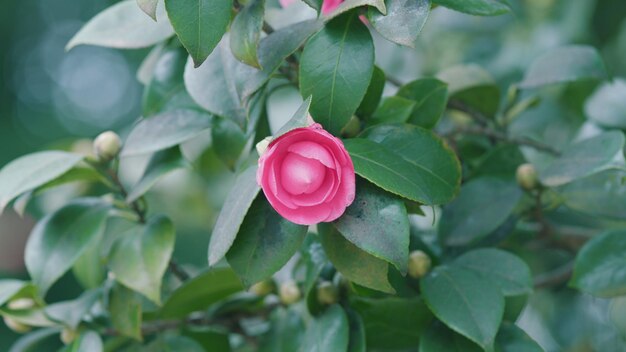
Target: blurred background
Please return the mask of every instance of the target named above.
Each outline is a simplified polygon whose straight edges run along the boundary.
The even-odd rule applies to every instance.
[[[117,130],[122,136],[140,115],[143,88],[135,73],[149,50],[120,51],[83,45],[65,53],[65,44],[86,21],[116,1],[108,0],[21,0],[4,2],[0,14],[0,167],[20,155],[48,148],[74,149],[89,152],[91,138],[105,130]],[[439,8],[432,13],[415,49],[402,48],[376,37],[377,63],[402,82],[437,73],[441,69],[461,63],[478,63],[494,76],[504,90],[510,82],[518,80],[533,58],[547,49],[570,43],[591,44],[601,51],[609,72],[614,76],[626,77],[626,0],[511,0],[515,14],[491,18],[473,17]],[[177,224],[178,237],[175,255],[180,262],[200,266],[205,265],[208,236],[231,175],[210,148],[199,155],[195,164],[197,172],[175,172],[159,183],[150,204],[171,215]],[[536,310],[523,316],[525,329],[549,350],[592,351],[613,351],[620,336],[610,318],[610,303],[578,295],[565,289],[560,293],[537,292],[531,301]],[[0,278],[9,277],[26,278],[22,256],[24,243],[37,217],[61,204],[67,197],[84,192],[80,185],[67,185],[30,204],[26,216],[21,217],[10,210],[0,217]],[[274,115],[298,105],[299,94],[292,88],[286,88],[269,100],[268,115]],[[77,296],[81,289],[70,274],[52,289],[48,298]],[[0,351],[6,351],[16,336],[0,323]],[[127,180],[141,172],[143,159],[128,161],[125,170]],[[561,114],[576,114],[576,92],[572,92],[574,108],[556,107],[549,111]],[[203,136],[185,148],[193,155],[196,145],[210,145],[209,137]]]

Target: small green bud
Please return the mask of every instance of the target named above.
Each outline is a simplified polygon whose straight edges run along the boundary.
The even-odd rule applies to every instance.
[[[31,330],[31,327],[28,326],[11,318],[4,316],[6,317],[3,317],[4,322],[8,328],[17,333],[25,333]]]
[[[301,297],[301,292],[296,283],[292,281],[281,283],[279,294],[281,302],[286,305],[290,305],[297,302]]]
[[[355,116],[353,115],[352,117],[342,130],[342,134],[346,137],[355,137],[360,132],[361,128],[361,123],[359,119]]]
[[[516,178],[519,185],[526,190],[531,190],[535,189],[539,185],[537,172],[533,165],[527,163],[520,165],[517,169],[516,174]]]
[[[429,256],[424,252],[420,250],[416,250],[411,252],[409,256],[408,271],[409,276],[413,278],[419,278],[423,277],[430,271],[432,262]]]
[[[257,283],[250,287],[250,291],[255,294],[259,296],[265,296],[275,291],[276,286],[273,280],[272,279],[268,279]]]
[[[93,144],[94,146],[94,152],[100,161],[109,161],[115,158],[119,153],[121,149],[122,145],[121,139],[116,133],[111,131],[107,131],[102,133],[96,137]]]
[[[74,341],[77,336],[77,332],[74,330],[68,328],[64,328],[66,329],[63,329],[60,335],[60,338],[62,342],[66,345],[68,345]]]
[[[326,305],[330,305],[338,302],[339,297],[339,293],[337,287],[332,283],[328,281],[322,281],[317,287],[317,298],[319,303]]]

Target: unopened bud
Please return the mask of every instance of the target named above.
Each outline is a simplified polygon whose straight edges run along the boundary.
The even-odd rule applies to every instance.
[[[429,272],[431,268],[431,260],[429,256],[424,252],[420,250],[416,250],[411,252],[409,256],[408,271],[409,276],[413,278],[421,278],[425,276]]]
[[[275,291],[276,286],[273,280],[272,279],[268,279],[257,283],[250,287],[250,291],[255,294],[259,296],[265,296]]]
[[[256,144],[256,149],[259,155],[260,156],[264,154],[264,153],[267,149],[273,138],[270,136],[267,137],[260,141]]]
[[[322,281],[317,287],[317,298],[319,303],[327,305],[330,305],[338,302],[339,295],[337,287],[332,283],[328,281]]]
[[[116,133],[111,131],[107,131],[102,133],[95,138],[94,143],[94,152],[100,161],[109,161],[116,157],[119,153],[121,149],[122,145],[121,139]]]
[[[355,116],[353,115],[352,117],[342,130],[342,134],[347,137],[353,137],[360,133],[361,127],[361,123],[359,119]]]
[[[520,165],[517,169],[516,174],[516,178],[519,185],[526,190],[532,190],[538,187],[538,176],[536,170],[533,165],[527,163]]]
[[[68,345],[74,341],[77,336],[77,332],[74,330],[68,328],[64,328],[66,329],[63,329],[60,335],[60,338],[62,342],[66,345]]]
[[[11,318],[4,316],[6,317],[3,317],[4,322],[8,328],[17,333],[25,333],[31,330],[31,327],[28,326]]]
[[[292,281],[281,284],[279,293],[281,302],[286,305],[290,305],[297,302],[301,297],[301,292],[296,283]]]
[[[33,299],[29,298],[19,298],[13,300],[8,303],[7,307],[12,310],[24,310],[32,308],[36,305]]]

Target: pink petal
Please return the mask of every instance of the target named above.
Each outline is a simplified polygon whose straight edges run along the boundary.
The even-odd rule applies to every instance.
[[[293,195],[297,195],[305,193],[311,193],[318,189],[323,182],[326,173],[326,169],[321,163],[316,160],[303,157],[295,153],[288,153],[282,162],[280,174],[281,184],[286,191]]]
[[[296,153],[303,157],[316,160],[323,164],[325,166],[329,168],[334,168],[335,164],[332,156],[328,149],[321,144],[310,141],[303,141],[292,144],[288,147],[288,151],[291,152]]]

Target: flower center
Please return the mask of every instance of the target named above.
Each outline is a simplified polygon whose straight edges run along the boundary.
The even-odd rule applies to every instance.
[[[317,160],[306,158],[294,153],[288,153],[283,160],[281,171],[281,184],[285,190],[293,195],[297,195],[305,193],[311,193],[318,189],[323,182],[325,177],[325,167]]]

